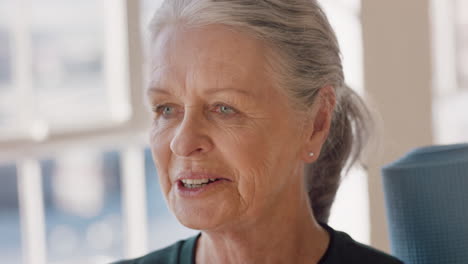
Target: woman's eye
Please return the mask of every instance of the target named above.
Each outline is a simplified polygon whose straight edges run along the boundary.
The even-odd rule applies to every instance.
[[[153,110],[155,112],[159,115],[160,115],[166,118],[170,117],[175,114],[175,111],[174,106],[168,105],[158,105],[154,107]]]
[[[230,115],[235,114],[238,112],[233,108],[231,107],[226,105],[218,104],[217,106],[216,104],[215,111],[217,112],[224,115]]]

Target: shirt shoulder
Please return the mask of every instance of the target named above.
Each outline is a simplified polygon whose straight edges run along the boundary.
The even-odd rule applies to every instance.
[[[162,249],[157,250],[150,253],[144,256],[135,259],[125,260],[118,261],[110,264],[192,264],[193,253],[198,236],[195,236],[185,240],[181,240],[173,244]]]
[[[174,264],[178,263],[178,257],[183,240],[178,242],[167,247],[150,253],[144,256],[135,259],[125,260],[119,261],[111,264]]]
[[[321,261],[318,263],[323,264],[336,264],[340,263],[357,264],[377,263],[382,264],[402,264],[404,263],[395,257],[376,249],[358,242],[353,239],[347,234],[343,232],[334,230],[331,227],[321,224],[330,234],[330,244],[328,249]]]

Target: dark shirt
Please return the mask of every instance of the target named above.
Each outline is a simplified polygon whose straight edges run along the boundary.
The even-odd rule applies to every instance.
[[[325,224],[321,225],[327,230],[330,235],[330,242],[326,252],[317,264],[402,264],[403,262],[389,255],[370,247],[355,241],[346,233],[335,230]],[[136,259],[117,262],[113,264],[195,264],[195,248],[196,242],[200,235],[198,235],[176,243],[163,249],[155,251],[145,256]]]

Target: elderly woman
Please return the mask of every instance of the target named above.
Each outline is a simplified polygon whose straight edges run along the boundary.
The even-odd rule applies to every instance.
[[[326,224],[344,166],[351,164],[358,156],[366,136],[368,117],[366,109],[357,95],[345,86],[339,49],[336,38],[324,13],[315,0],[166,0],[151,22],[151,82],[147,94],[154,113],[151,134],[151,147],[161,186],[169,207],[181,223],[187,227],[202,231],[198,235],[137,259],[119,262],[124,263],[206,264],[211,263],[320,263],[324,264],[345,263],[402,263],[395,258],[356,242],[345,233],[334,230]]]

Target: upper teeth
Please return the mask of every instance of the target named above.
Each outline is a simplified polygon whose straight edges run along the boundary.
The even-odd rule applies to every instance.
[[[185,184],[201,184],[208,183],[210,181],[215,181],[215,178],[211,178],[209,179],[182,179],[181,181]]]

